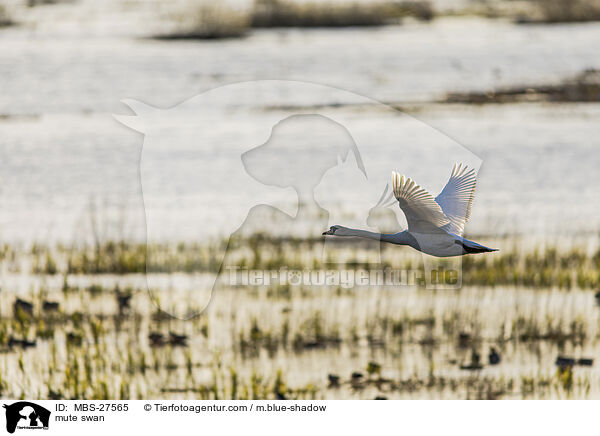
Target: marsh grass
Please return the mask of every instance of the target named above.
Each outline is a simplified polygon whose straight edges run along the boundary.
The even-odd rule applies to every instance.
[[[398,398],[441,397],[445,398],[578,397],[599,393],[597,373],[571,367],[572,375],[557,374],[553,364],[557,353],[589,352],[600,340],[600,310],[584,303],[592,298],[587,291],[558,292],[526,291],[520,288],[486,289],[469,288],[457,292],[401,291],[393,288],[332,292],[328,289],[291,289],[285,299],[274,299],[265,292],[251,293],[242,289],[222,290],[207,313],[190,321],[153,317],[156,309],[144,293],[134,288],[130,313],[119,313],[114,294],[126,287],[87,286],[75,287],[65,294],[58,283],[56,287],[38,289],[33,297],[34,317],[2,312],[0,319],[0,379],[5,395],[50,398],[104,399],[153,397],[218,399],[227,398],[373,398],[379,394]],[[480,376],[458,368],[474,349],[484,354],[491,343],[502,352],[506,370],[483,368]],[[152,346],[147,335],[155,331],[167,337],[174,331],[189,336],[189,344]],[[36,310],[43,297],[61,301],[61,313],[47,314]],[[520,371],[510,362],[534,358],[540,368],[538,375]],[[27,348],[8,347],[10,337],[35,341],[35,346]],[[1,293],[2,308],[10,305],[15,294]],[[328,387],[328,371],[338,377],[337,387]],[[364,376],[355,377],[350,374],[364,372]]]
[[[5,5],[0,5],[0,28],[10,26],[15,24],[15,23],[11,17]]]
[[[493,1],[465,2],[464,6],[445,12],[452,16],[456,15],[463,16],[467,15],[478,16],[491,19],[502,18],[509,19],[521,24],[545,24],[568,23],[596,21],[600,20],[600,2],[596,0],[528,0],[512,1]]]
[[[282,269],[315,271],[333,269],[348,271],[366,271],[373,269],[423,270],[423,256],[409,248],[401,248],[387,244],[381,244],[381,263],[376,263],[377,253],[372,245],[361,245],[360,241],[341,240],[323,257],[322,239],[274,238],[259,233],[246,238],[231,238],[228,246],[226,241],[204,244],[141,244],[109,241],[89,247],[49,247],[34,245],[29,253],[18,252],[16,248],[5,248],[10,255],[0,258],[0,264],[7,270],[29,269],[35,275],[79,275],[163,273],[224,273],[228,266],[234,265],[241,269],[272,271]],[[586,247],[560,247],[550,244],[523,248],[518,238],[509,238],[501,243],[506,247],[494,254],[462,256],[460,270],[463,283],[470,286],[494,286],[511,285],[540,288],[587,289],[600,287],[600,250],[591,251]],[[285,296],[287,289],[283,286],[272,290],[272,295]],[[450,267],[451,263],[445,260],[436,260],[439,267]],[[219,255],[226,252],[226,257],[222,263]]]
[[[593,69],[588,69],[573,77],[569,77],[556,84],[539,84],[500,89],[484,92],[449,93],[441,102],[445,103],[473,104],[532,103],[547,102],[551,103],[566,102],[600,102],[600,71]]]
[[[0,297],[0,389],[5,397],[114,399],[119,398],[374,398],[381,395],[390,398],[575,398],[600,397],[600,376],[596,369],[577,366],[558,373],[554,363],[557,355],[592,358],[600,351],[600,309],[593,298],[600,268],[600,255],[594,246],[524,245],[516,237],[498,241],[503,251],[486,256],[467,256],[462,259],[463,288],[452,290],[431,290],[416,286],[339,287],[282,285],[222,287],[215,293],[208,309],[189,321],[172,318],[160,306],[172,298],[173,290],[169,284],[153,289],[154,300],[149,297],[143,272],[149,259],[161,274],[218,271],[214,253],[225,243],[168,245],[103,242],[84,247],[35,245],[28,249],[6,246],[0,251],[1,269],[7,274]],[[373,247],[341,239],[322,261],[321,239],[274,238],[258,234],[230,241],[230,261],[254,268],[315,268],[366,269],[383,265],[370,263],[374,258]],[[404,247],[381,246],[384,266],[399,268],[422,268],[422,255]],[[503,356],[500,365],[488,366],[485,357],[492,346]],[[153,344],[149,335],[158,334],[165,340]],[[53,310],[43,309],[46,302],[59,303]],[[473,355],[485,356],[475,366]],[[187,338],[183,341],[171,341],[173,335]]]
[[[175,30],[156,36],[157,39],[171,40],[188,39],[199,39],[203,40],[233,38],[245,36],[250,31],[250,17],[246,11],[236,9],[221,2],[202,1],[189,2],[177,12],[172,14],[172,20],[176,23]]]
[[[379,26],[387,24],[397,24],[403,17],[411,16],[423,20],[433,19],[434,13],[430,3],[423,1],[357,3],[349,2],[336,3],[316,2],[295,2],[291,0],[256,0],[251,19],[252,27],[262,28],[267,27],[337,27],[360,26]]]
[[[532,0],[538,11],[538,14],[531,17],[521,17],[519,21],[525,23],[537,22],[548,23],[585,22],[592,21],[596,21],[600,20],[600,1],[596,0]]]
[[[298,2],[291,0],[256,0],[250,9],[236,9],[221,2],[202,1],[188,2],[175,13],[171,13],[171,19],[174,23],[174,29],[158,35],[154,38],[167,40],[176,39],[196,39],[205,40],[244,37],[254,28],[300,27],[306,28],[316,27],[380,26],[399,23],[403,18],[412,17],[421,20],[432,20],[435,14],[430,2],[422,0],[402,1],[380,1],[365,3],[351,1],[334,3],[317,1],[305,2]]]

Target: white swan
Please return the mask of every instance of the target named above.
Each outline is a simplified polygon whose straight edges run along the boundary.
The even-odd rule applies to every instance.
[[[455,164],[448,182],[439,195],[435,198],[425,189],[415,183],[412,179],[401,176],[397,172],[392,173],[393,194],[406,217],[408,225],[408,230],[394,234],[383,234],[362,230],[349,228],[338,225],[331,226],[323,235],[352,236],[379,240],[398,245],[408,245],[421,252],[438,257],[448,257],[468,254],[498,251],[469,240],[462,237],[465,224],[470,217],[476,184],[476,174],[474,169],[469,169],[466,165]],[[378,204],[385,202],[388,186]]]

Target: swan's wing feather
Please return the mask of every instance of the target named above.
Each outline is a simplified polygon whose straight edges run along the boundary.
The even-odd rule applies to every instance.
[[[435,199],[450,222],[446,230],[460,236],[463,234],[465,224],[470,217],[476,186],[476,173],[474,169],[462,164],[455,164],[450,177],[447,183],[441,192]]]
[[[408,225],[408,230],[412,232],[430,233],[435,231],[442,227],[450,224],[450,220],[445,216],[440,206],[429,192],[414,182],[412,179],[401,176],[397,173],[393,171],[392,176],[392,182],[394,195],[398,201],[401,208],[406,216]]]

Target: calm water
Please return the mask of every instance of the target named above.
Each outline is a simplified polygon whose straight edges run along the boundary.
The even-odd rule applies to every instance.
[[[139,176],[139,159],[144,137],[116,123],[111,114],[129,112],[119,101],[128,96],[162,108],[171,107],[203,91],[233,82],[270,78],[299,80],[330,85],[381,101],[399,103],[420,120],[445,133],[483,159],[473,217],[468,230],[474,233],[517,233],[543,236],[596,233],[600,226],[597,197],[599,157],[598,147],[600,104],[479,106],[437,106],[423,103],[442,97],[447,91],[491,89],[498,86],[546,83],[600,65],[596,51],[600,38],[600,23],[548,26],[517,26],[506,22],[467,18],[444,18],[428,24],[410,23],[400,26],[366,29],[260,30],[243,39],[209,42],[161,42],[141,37],[154,32],[129,9],[111,15],[106,8],[85,1],[79,6],[62,5],[36,9],[32,14],[37,23],[0,30],[0,74],[3,92],[0,101],[0,171],[1,187],[0,228],[2,239],[16,241],[81,239],[90,235],[90,216],[99,213],[107,234],[137,239],[144,236],[144,215]],[[417,178],[418,182],[436,192],[448,177],[452,155],[441,164],[431,154],[415,159],[415,146],[395,150],[399,157],[390,165]],[[201,200],[215,194],[200,186],[175,187],[173,178],[164,175],[151,195],[167,198],[175,189],[182,198],[197,194]],[[171,204],[164,209],[165,224],[183,230],[168,237],[186,239],[186,226],[177,223],[177,217],[194,211],[183,206],[174,212]],[[377,117],[361,110],[337,108],[377,133]],[[177,148],[168,143],[159,157],[166,167],[179,168]],[[242,128],[263,124],[264,112],[256,111],[244,115]],[[391,158],[383,145],[379,163],[387,165]],[[295,196],[283,195],[291,211],[297,206]],[[340,211],[352,215],[352,207],[340,202]],[[423,144],[427,139],[416,137],[415,144]],[[222,187],[219,195],[226,196],[228,187]],[[343,189],[335,194],[344,199]]]

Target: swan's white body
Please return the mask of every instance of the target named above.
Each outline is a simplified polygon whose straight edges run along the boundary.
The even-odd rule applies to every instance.
[[[488,252],[497,250],[486,247],[462,237],[465,224],[470,216],[476,184],[476,175],[474,170],[460,164],[454,166],[448,182],[440,194],[435,198],[427,191],[415,183],[412,179],[399,176],[396,172],[392,173],[393,194],[407,218],[408,230],[394,234],[383,234],[362,230],[348,228],[337,225],[331,227],[324,235],[347,236],[352,236],[378,240],[399,245],[408,245],[424,253],[439,257],[448,257],[476,253]],[[381,200],[385,200],[387,185]]]

